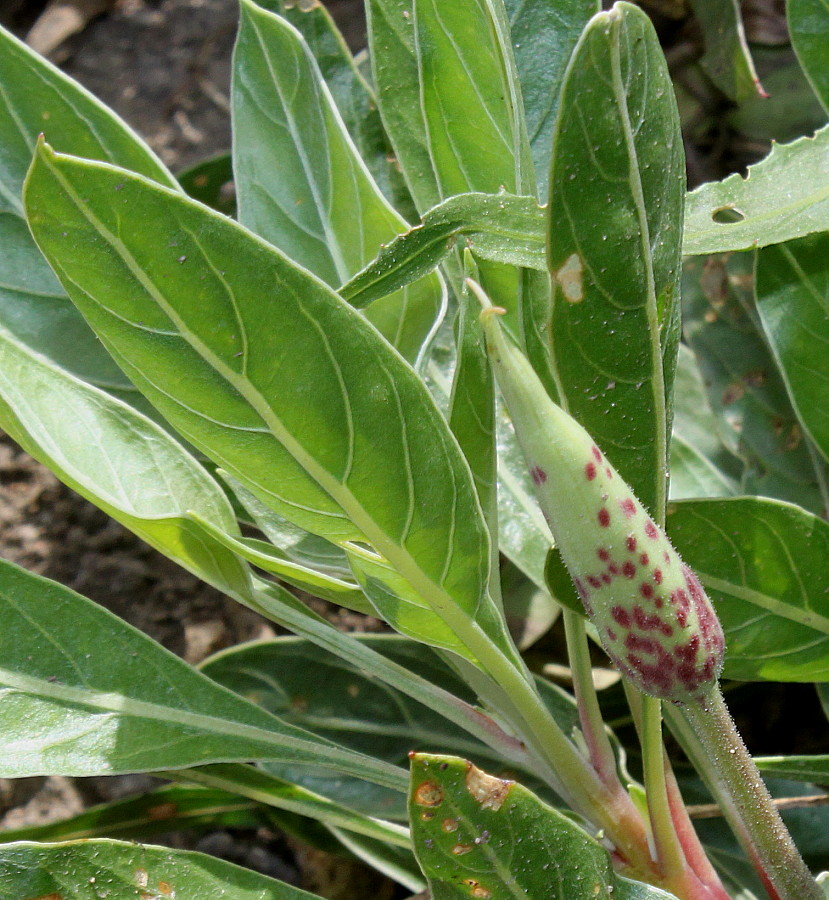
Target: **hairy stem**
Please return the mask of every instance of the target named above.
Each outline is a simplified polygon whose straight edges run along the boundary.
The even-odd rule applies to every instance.
[[[680,714],[690,726],[704,751],[707,768],[713,768],[721,788],[725,789],[740,826],[737,831],[772,900],[825,900],[823,893],[810,873],[779,814],[767,789],[730,716],[719,688],[715,687],[702,698],[679,706]]]

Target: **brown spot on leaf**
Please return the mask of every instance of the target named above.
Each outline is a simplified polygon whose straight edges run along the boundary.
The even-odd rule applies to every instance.
[[[169,883],[162,881],[158,881],[158,892],[164,896],[169,897],[175,897],[175,891]]]
[[[499,810],[511,789],[513,782],[495,777],[485,773],[469,762],[467,769],[466,778],[466,787],[471,796],[485,809]]]
[[[491,891],[486,888],[477,880],[470,878],[462,879],[462,884],[470,888],[470,896],[479,900],[487,900],[487,898],[491,897]]]
[[[459,820],[455,819],[447,818],[442,821],[441,826],[443,831],[449,833],[453,832],[457,830],[459,826]]]
[[[451,853],[456,856],[463,855],[471,851],[474,847],[470,844],[466,844],[458,843],[451,848]]]
[[[584,299],[583,278],[582,280],[583,266],[580,256],[576,253],[572,253],[554,274],[555,281],[559,284],[565,299],[572,304],[580,302]]]
[[[783,449],[787,451],[795,450],[800,444],[802,440],[802,431],[796,422],[791,427],[791,428],[787,437],[783,445]]]
[[[745,393],[745,385],[741,382],[736,382],[727,386],[722,395],[721,401],[722,405],[727,406],[732,404],[743,397]]]
[[[434,781],[424,781],[416,789],[414,795],[415,803],[422,806],[432,807],[440,805],[443,799],[443,792],[440,786]]]

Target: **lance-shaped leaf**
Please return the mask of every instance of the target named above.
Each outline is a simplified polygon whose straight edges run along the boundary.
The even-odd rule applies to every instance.
[[[784,145],[775,144],[767,157],[748,169],[747,176],[733,174],[722,181],[705,184],[688,195],[683,252],[689,256],[766,246],[829,229],[829,185],[825,176],[829,162],[829,125],[818,131],[813,137],[805,137]]]
[[[787,0],[786,11],[791,41],[803,69],[824,108],[829,112],[829,38],[826,27],[827,8],[824,0]]]
[[[829,636],[829,578],[825,563],[829,549],[829,525],[823,520],[793,505],[760,498],[730,498],[682,501],[669,506],[668,527],[671,538],[684,560],[693,567],[715,603],[726,637],[725,678],[752,681],[764,680],[806,682],[829,680],[827,653]]]
[[[30,223],[39,244],[101,339],[153,404],[190,441],[284,517],[335,542],[364,541],[393,566],[435,613],[433,640],[471,658],[510,646],[492,615],[486,584],[489,568],[489,540],[469,469],[437,408],[416,374],[361,316],[324,285],[239,226],[189,200],[121,170],[60,155],[43,146],[32,165],[26,193]]]
[[[820,234],[763,249],[757,255],[757,306],[765,333],[786,384],[789,397],[801,424],[825,457],[829,458],[829,412],[826,408],[827,390],[829,386],[829,273],[826,269],[826,260],[829,255],[829,234]]]
[[[0,27],[0,175],[0,318],[20,339],[79,376],[106,389],[134,394],[127,381],[75,310],[33,242],[25,223],[21,191],[39,133],[47,133],[67,152],[121,165],[174,188],[177,183],[142,140],[116,116],[82,87]]]
[[[417,97],[419,80],[415,36],[413,0],[366,0],[366,11],[371,64],[378,105],[387,133],[418,211],[422,212],[437,204],[441,198],[429,151],[424,113],[421,104],[413,102],[400,103],[400,97]]]
[[[426,131],[428,149],[440,193],[443,198],[469,191],[497,192],[501,188],[520,193],[536,193],[519,84],[511,51],[509,28],[502,0],[475,0],[462,4],[446,4],[431,0],[414,0],[413,11],[420,100]]]
[[[339,293],[355,306],[363,307],[430,271],[448,256],[461,235],[465,240],[465,245],[482,259],[542,270],[546,268],[543,212],[534,198],[500,194],[470,193],[451,197],[425,213],[420,224],[396,238],[381,250],[375,258],[340,289]]]
[[[669,421],[665,400],[670,394],[678,336],[677,305],[685,173],[678,115],[668,70],[653,26],[642,11],[627,3],[617,3],[611,11],[594,16],[572,56],[562,91],[553,148],[548,216],[548,259],[554,287],[551,296],[525,308],[524,329],[528,354],[551,394],[590,432],[648,509],[657,510],[664,487]]]
[[[583,30],[591,16],[600,11],[601,5],[597,0],[561,0],[553,4],[546,0],[504,0],[509,19],[513,53],[523,99],[527,130],[535,168],[539,197],[546,202],[552,139],[563,76],[571,54]]]
[[[224,650],[207,660],[200,668],[211,678],[294,725],[396,765],[405,765],[410,750],[440,749],[464,754],[490,766],[498,766],[497,759],[486,746],[423,704],[413,700],[374,677],[368,677],[350,663],[303,640],[291,637]],[[405,807],[399,794],[361,781],[303,770],[296,766],[267,764],[269,771],[363,813],[382,817],[405,818]],[[394,635],[359,635],[360,643],[454,692],[467,701],[473,699],[467,688],[429,649]]]
[[[829,783],[829,755],[814,755],[810,756],[788,756],[754,757],[755,763],[761,771],[769,775],[792,780],[824,784]]]
[[[400,825],[366,816],[304,788],[249,765],[231,764],[218,764],[207,766],[201,766],[169,774],[183,781],[207,786],[212,789],[220,788],[237,795],[298,816],[309,817],[331,826],[378,840],[388,842],[399,848],[408,849],[410,845],[408,829]]]
[[[250,579],[246,566],[209,533],[211,528],[238,535],[238,526],[226,496],[204,468],[164,430],[130,406],[74,376],[33,352],[0,326],[0,426],[28,452],[51,469],[64,482],[163,553],[220,590],[239,595],[249,594]],[[187,516],[195,510],[207,528]]]
[[[43,774],[94,775],[181,768],[201,763],[257,759],[287,760],[336,769],[400,788],[400,769],[353,752],[284,722],[208,679],[140,632],[92,602],[55,583],[1,561],[0,566],[0,650],[2,657],[0,723],[5,742],[0,777],[20,777]]]
[[[249,1],[242,3],[240,28],[234,55],[233,102],[234,164],[240,221],[333,287],[345,282],[375,256],[380,246],[408,227],[378,189],[347,132],[314,59],[299,33],[286,21]],[[444,297],[439,276],[431,275],[387,297],[366,311],[368,317],[409,360],[415,360],[442,312]]]
[[[106,837],[122,839],[145,840],[152,836],[178,830],[197,830],[225,828],[254,829],[268,825],[268,819],[259,803],[226,791],[191,785],[168,785],[139,796],[132,796],[88,808],[78,815],[55,822],[0,831],[0,842],[85,840]]]
[[[816,454],[812,454],[790,402],[778,367],[770,351],[753,305],[754,285],[753,258],[746,254],[735,254],[727,258],[712,257],[705,261],[693,259],[686,262],[683,285],[685,337],[697,357],[711,406],[718,422],[718,432],[728,449],[746,462],[741,484],[742,492],[774,497],[796,503],[819,514],[826,506],[822,485],[826,477],[826,463]]]
[[[296,4],[295,0],[262,0],[259,5],[279,14],[300,32],[314,56],[349,134],[377,184],[384,193],[404,215],[414,214],[413,202],[391,151],[391,146],[383,128],[374,91],[367,79],[365,58],[355,60],[327,8],[322,3],[311,7]]]
[[[455,757],[415,754],[412,759],[410,806],[415,852],[430,885],[431,896],[438,900],[510,900],[545,897],[549,900],[635,900],[670,900],[671,895],[652,887],[615,876],[607,850],[569,818],[543,803],[521,784],[489,775],[466,761]]]
[[[284,883],[203,854],[108,840],[94,840],[55,844],[20,843],[0,847],[0,896],[70,900],[85,900],[104,891],[112,898],[143,897],[149,900],[204,900],[208,897],[222,897],[228,900],[315,900],[314,896]]]

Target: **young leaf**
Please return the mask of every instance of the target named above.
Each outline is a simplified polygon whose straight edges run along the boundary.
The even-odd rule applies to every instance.
[[[790,756],[754,757],[754,761],[760,770],[769,775],[792,780],[823,784],[829,783],[829,755],[816,755],[812,756]]]
[[[71,590],[0,561],[0,652],[4,667],[0,674],[4,695],[0,725],[6,741],[0,777],[21,777],[40,774],[95,775],[180,768],[202,763],[256,759],[290,760],[314,766],[331,767],[393,787],[400,787],[399,769],[353,752],[286,723],[209,680],[136,629]]]
[[[601,3],[597,0],[559,0],[554,5],[547,0],[504,0],[509,20],[513,53],[523,99],[528,134],[538,185],[538,196],[546,203],[552,137],[558,108],[562,79],[571,54],[583,30],[591,16],[600,11]]]
[[[240,28],[234,55],[233,100],[234,164],[240,221],[333,287],[345,282],[375,256],[380,246],[408,227],[376,186],[346,131],[314,59],[298,32],[286,21],[247,0],[242,4]],[[366,310],[367,316],[408,359],[415,360],[443,311],[443,289],[438,275],[430,275]]]
[[[64,151],[122,165],[172,188],[178,184],[141,139],[118,117],[75,82],[0,27],[0,144],[4,148],[0,162],[0,305],[0,319],[27,345],[90,383],[132,399],[135,392],[76,311],[36,247],[25,224],[21,191],[39,133],[51,134]]]
[[[433,610],[434,639],[473,659],[496,643],[512,652],[488,610],[489,539],[469,470],[446,425],[419,378],[363,318],[317,280],[230,220],[122,170],[58,155],[43,146],[33,164],[26,192],[30,223],[40,245],[102,340],[155,406],[190,441],[283,516],[335,542],[363,541],[390,563]],[[120,225],[127,210],[133,227]],[[283,388],[290,376],[294,389]]]
[[[784,145],[775,144],[767,157],[749,168],[746,177],[736,173],[719,182],[711,182],[703,185],[688,195],[683,252],[687,255],[698,255],[765,246],[829,229],[829,191],[825,176],[829,159],[829,126],[825,126],[812,137],[805,137]]]
[[[803,69],[824,108],[829,112],[829,37],[826,30],[826,6],[823,0],[787,0],[786,11],[791,41]]]
[[[659,515],[665,480],[670,417],[665,405],[670,394],[676,350],[679,255],[685,177],[679,121],[669,75],[653,25],[642,11],[624,1],[592,19],[572,56],[563,86],[553,148],[548,216],[548,258],[553,284],[552,296],[525,308],[524,330],[528,356],[550,392],[590,432],[647,508]]]
[[[671,539],[688,564],[694,567],[716,605],[726,636],[725,678],[752,681],[829,681],[827,650],[829,639],[829,576],[825,564],[829,548],[829,524],[795,506],[763,498],[728,498],[682,501],[669,506],[668,527]]]
[[[495,777],[456,757],[413,754],[411,769],[410,813],[415,852],[436,900],[514,900],[526,897],[568,900],[595,898],[607,900],[671,900],[669,893],[615,876],[607,850],[570,819],[542,802],[519,783]]]
[[[451,253],[458,236],[465,236],[465,245],[481,259],[544,270],[546,266],[544,244],[544,225],[543,212],[534,198],[516,196],[504,193],[494,194],[471,193],[453,196],[424,213],[421,224],[398,236],[380,251],[377,257],[339,289],[339,293],[356,307],[362,307],[429,272]]]
[[[228,900],[317,900],[311,894],[257,873],[199,853],[106,840],[92,840],[57,844],[19,843],[0,847],[0,896],[70,900],[85,900],[104,891],[112,898],[141,897],[163,900],[204,900],[209,897],[222,897]]]
[[[804,429],[826,458],[829,459],[829,419],[825,405],[829,383],[829,274],[826,269],[826,260],[829,253],[829,234],[822,234],[765,248],[758,253],[756,282],[757,306],[765,333],[784,379],[790,400]]]
[[[786,393],[785,385],[765,339],[753,304],[754,286],[753,257],[749,254],[735,254],[727,258],[712,257],[707,260],[687,260],[683,285],[685,338],[696,355],[711,405],[718,422],[718,432],[728,449],[746,462],[740,487],[744,493],[761,494],[792,502],[819,513],[827,506],[824,485],[828,469],[818,455],[811,453]]]

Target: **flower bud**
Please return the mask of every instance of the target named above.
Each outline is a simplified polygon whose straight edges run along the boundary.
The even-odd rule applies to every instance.
[[[644,693],[678,703],[702,696],[715,684],[723,665],[724,637],[718,618],[696,575],[684,564],[664,534],[581,425],[552,401],[526,358],[505,336],[496,316],[500,310],[490,307],[481,313],[490,359],[534,483],[539,503],[587,614],[596,627],[605,650],[617,666]]]

